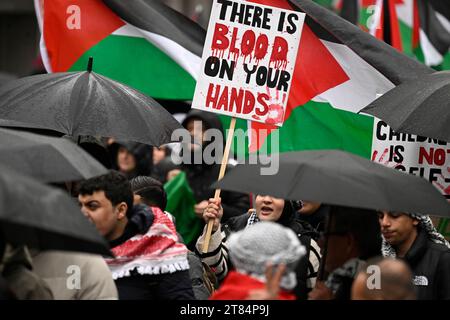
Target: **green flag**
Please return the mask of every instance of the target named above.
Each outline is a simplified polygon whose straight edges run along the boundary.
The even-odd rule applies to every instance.
[[[191,242],[196,240],[201,231],[203,225],[201,220],[196,215],[194,211],[194,206],[196,203],[191,189],[186,178],[186,174],[182,172],[163,186],[167,194],[167,200],[166,211],[170,212],[176,219],[176,228],[182,237],[186,244],[190,244]]]

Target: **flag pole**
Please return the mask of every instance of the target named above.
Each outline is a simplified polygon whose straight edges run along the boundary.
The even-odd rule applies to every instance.
[[[236,117],[232,117],[229,128],[226,143],[224,152],[219,173],[218,180],[222,179],[225,173],[226,167],[228,163],[229,153],[231,148],[232,140],[234,133],[236,121]],[[208,222],[207,227],[205,238],[203,245],[202,252],[204,253],[208,252],[214,221],[214,219],[210,219]],[[221,189],[216,189],[215,192],[214,199],[215,201],[219,199],[221,191]]]

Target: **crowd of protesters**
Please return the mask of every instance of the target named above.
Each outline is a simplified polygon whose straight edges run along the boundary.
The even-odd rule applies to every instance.
[[[313,300],[386,299],[450,299],[450,244],[435,229],[429,217],[409,212],[391,212],[336,206],[302,200],[292,201],[262,194],[255,195],[223,191],[219,199],[214,199],[214,190],[209,187],[218,177],[220,164],[187,164],[175,165],[172,161],[170,147],[155,148],[136,143],[91,138],[80,141],[79,145],[110,169],[109,174],[60,186],[79,201],[80,211],[108,242],[114,257],[64,251],[40,251],[24,246],[13,246],[0,234],[0,299],[146,299],[169,300],[242,299],[309,299]],[[185,172],[196,202],[194,209],[197,219],[205,225],[193,244],[186,244],[177,230],[179,226],[173,215],[166,211],[167,199],[164,184],[181,172]],[[199,143],[193,143],[188,150],[193,154],[201,152],[209,145],[203,137],[203,131],[194,130],[195,121],[201,122],[203,130],[214,128],[223,131],[219,118],[215,114],[191,111],[182,123]],[[71,286],[67,269],[77,265],[81,278]],[[206,232],[206,224],[211,219],[213,226],[208,251],[203,250]],[[226,170],[234,170],[230,164]]]

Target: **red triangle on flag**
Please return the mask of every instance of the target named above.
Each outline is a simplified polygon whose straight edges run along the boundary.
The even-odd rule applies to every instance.
[[[296,64],[286,109],[284,122],[290,117],[292,110],[306,103],[316,96],[349,80],[348,76],[340,65],[331,53],[322,42],[305,23],[303,29],[297,56]],[[254,152],[260,148],[271,131],[276,130],[278,127],[257,122],[252,122],[251,125],[253,134],[252,135],[249,151]],[[252,0],[251,2],[292,10],[292,8],[286,0]]]
[[[44,19],[43,34],[49,58],[53,72],[63,72],[69,70],[72,65],[88,50],[113,32],[125,24],[120,18],[116,15],[100,0],[50,0],[44,1]]]

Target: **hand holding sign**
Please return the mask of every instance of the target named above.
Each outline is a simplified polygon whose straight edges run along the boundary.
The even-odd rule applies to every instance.
[[[192,108],[232,116],[220,172],[219,181],[224,175],[233,135],[236,118],[241,118],[265,123],[273,125],[282,126],[294,70],[301,33],[305,17],[304,13],[281,9],[239,0],[214,0],[202,59],[201,72],[197,81]],[[214,219],[211,219],[208,224],[203,248],[203,252],[207,252]],[[214,200],[218,199],[220,195],[220,190],[216,190]]]

